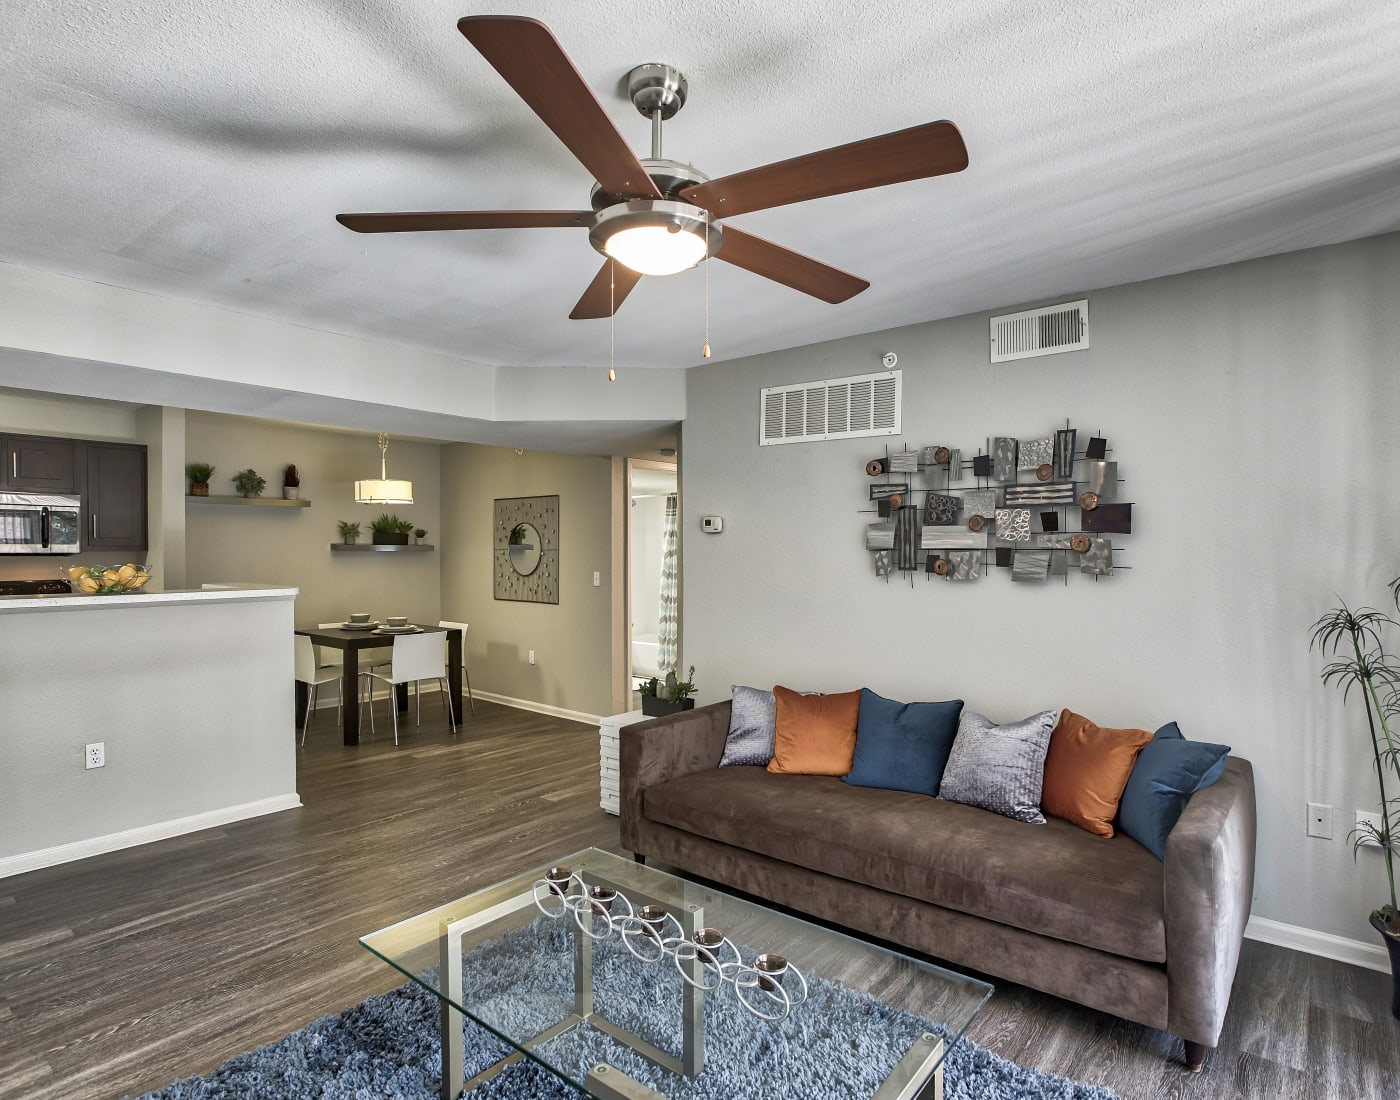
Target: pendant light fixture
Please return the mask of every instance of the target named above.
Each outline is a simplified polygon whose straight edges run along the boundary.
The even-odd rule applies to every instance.
[[[387,478],[386,468],[388,443],[388,434],[378,433],[378,443],[381,454],[381,475],[379,479],[356,480],[355,485],[355,499],[358,504],[413,504],[412,482],[404,480],[392,480]]]

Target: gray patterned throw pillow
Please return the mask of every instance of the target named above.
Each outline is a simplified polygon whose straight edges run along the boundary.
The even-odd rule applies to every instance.
[[[1039,807],[1049,740],[1062,712],[1058,709],[1041,712],[1014,723],[998,725],[976,711],[964,709],[939,791],[939,798],[986,809],[1020,821],[1046,823]]]
[[[737,685],[733,685],[731,720],[720,766],[766,766],[774,755],[776,705],[773,691]]]

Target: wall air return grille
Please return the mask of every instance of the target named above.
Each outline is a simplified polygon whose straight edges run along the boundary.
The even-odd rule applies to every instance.
[[[990,362],[996,363],[1086,349],[1089,345],[1088,299],[990,318]]]
[[[761,389],[760,442],[762,446],[798,442],[899,434],[901,430],[902,374],[899,370],[809,382]]]

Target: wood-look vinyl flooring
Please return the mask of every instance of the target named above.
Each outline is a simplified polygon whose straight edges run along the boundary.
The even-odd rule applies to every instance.
[[[356,937],[565,852],[591,845],[618,850],[617,823],[598,808],[596,734],[590,727],[478,701],[477,714],[454,736],[429,704],[421,728],[409,726],[398,749],[382,726],[375,741],[344,748],[330,712],[318,714],[298,767],[303,808],[0,880],[0,1099],[71,1100],[133,1096],[195,1073],[401,983],[398,974],[358,946]],[[1389,1014],[1389,976],[1247,941],[1224,1036],[1199,1076],[1179,1068],[1180,1044],[1163,1035],[1003,981],[969,1034],[976,1042],[1022,1064],[1107,1086],[1127,1100],[1142,1098],[1400,1098],[1400,1023]]]

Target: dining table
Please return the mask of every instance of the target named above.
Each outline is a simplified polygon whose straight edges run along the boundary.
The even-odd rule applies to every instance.
[[[351,630],[338,627],[332,628],[298,629],[295,634],[309,637],[314,645],[333,648],[343,652],[342,701],[343,743],[348,746],[358,745],[360,729],[359,684],[361,652],[392,647],[395,635],[380,633],[377,629]],[[428,624],[413,624],[422,633],[445,634],[447,643],[446,674],[452,711],[460,724],[463,714],[463,631],[459,628],[446,628]],[[408,710],[408,686],[406,682],[395,686],[396,705],[401,714]],[[296,715],[305,713],[308,685],[296,682]]]

